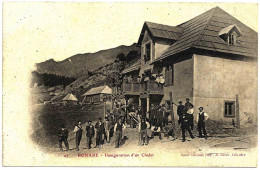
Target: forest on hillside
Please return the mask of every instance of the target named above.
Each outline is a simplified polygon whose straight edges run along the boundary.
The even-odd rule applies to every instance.
[[[32,74],[32,78],[31,85],[32,87],[35,83],[39,86],[43,86],[42,85],[49,87],[57,86],[59,85],[63,85],[64,87],[70,84],[76,80],[75,78],[71,78],[69,77],[63,76],[52,74],[45,73],[41,74],[36,71],[33,71]]]

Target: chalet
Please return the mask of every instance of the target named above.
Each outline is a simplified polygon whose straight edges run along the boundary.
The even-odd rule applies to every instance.
[[[111,100],[112,89],[109,87],[105,85],[106,86],[101,86],[93,88],[92,87],[91,89],[82,95],[84,96],[83,103],[100,103],[104,101]]]
[[[143,111],[148,112],[151,104],[167,104],[172,107],[171,102],[177,103],[181,101],[185,102],[186,97],[190,99],[194,106],[196,112],[198,107],[202,106],[209,115],[211,119],[226,122],[231,122],[238,119],[242,122],[247,120],[246,113],[252,113],[257,115],[257,81],[258,33],[253,30],[223,10],[218,7],[216,7],[188,21],[176,26],[171,26],[148,22],[144,23],[137,45],[141,47],[141,56],[126,67],[122,72],[122,77],[130,77],[130,81],[123,81],[122,86],[113,88],[113,101],[120,101],[128,103],[130,99],[137,105],[142,106]],[[172,108],[175,115],[177,106]],[[159,75],[161,78],[162,82],[158,81]]]

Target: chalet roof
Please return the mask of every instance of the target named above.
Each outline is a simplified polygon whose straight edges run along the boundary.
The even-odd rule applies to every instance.
[[[155,38],[161,38],[166,39],[173,40],[177,41],[179,38],[183,30],[183,28],[179,27],[166,25],[149,22],[146,21],[143,26],[139,39],[137,45],[141,45],[143,37],[144,37],[145,30],[148,30],[148,32],[153,40],[154,37]]]
[[[61,100],[66,101],[78,101],[78,99],[71,93],[68,94]]]
[[[138,59],[133,60],[133,62],[129,63],[129,64],[121,73],[121,74],[125,74],[136,70],[140,69],[141,65],[141,58],[136,58]]]
[[[87,96],[97,94],[112,94],[112,89],[105,85],[106,86],[101,86],[93,88],[92,88],[88,91],[81,96]]]
[[[223,10],[218,7],[212,9],[184,23],[177,26],[183,28],[183,32],[180,37],[178,41],[173,44],[158,58],[153,62],[155,62],[178,53],[192,48],[209,50],[246,56],[253,57],[257,57],[257,52],[258,43],[257,36],[258,38],[258,33],[242,23],[238,20]],[[225,32],[232,27],[232,25],[236,25],[244,36],[237,37],[236,45],[229,45],[222,39],[218,35],[220,31],[226,28]]]

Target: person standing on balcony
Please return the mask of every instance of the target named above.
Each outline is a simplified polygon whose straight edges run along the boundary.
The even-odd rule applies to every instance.
[[[159,77],[159,85],[162,89],[165,82],[165,80],[163,74],[160,74]]]
[[[123,83],[127,83],[128,79],[127,76],[124,76],[123,79]]]
[[[142,79],[141,76],[138,76],[137,78],[137,82],[140,83],[141,83]]]
[[[128,83],[133,83],[133,79],[131,74],[128,78]]]

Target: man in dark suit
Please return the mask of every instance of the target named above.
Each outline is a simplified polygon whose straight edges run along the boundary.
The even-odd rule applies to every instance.
[[[183,138],[182,142],[185,142],[186,138],[185,140],[185,130],[186,130],[188,131],[191,138],[193,139],[195,138],[192,134],[190,127],[190,123],[188,114],[186,113],[184,113],[182,117],[181,127],[182,131],[182,138]]]
[[[88,124],[86,127],[86,131],[87,143],[87,149],[91,149],[92,139],[93,138],[95,134],[94,127],[92,124],[92,121],[90,120],[89,119]]]
[[[95,148],[98,147],[99,147],[99,149],[101,148],[101,144],[102,144],[104,138],[103,137],[104,133],[105,135],[105,127],[103,121],[102,123],[102,119],[103,118],[99,117],[99,121],[97,122],[95,126],[96,130],[96,144]]]
[[[179,105],[177,109],[177,114],[179,117],[178,124],[180,125],[182,117],[184,110],[184,105],[182,105],[182,101],[179,101]]]
[[[150,126],[149,128],[151,128],[151,124],[153,124],[155,119],[157,115],[158,109],[153,105],[155,104],[151,104],[151,108],[149,116]]]
[[[68,152],[69,149],[68,138],[69,131],[66,129],[64,124],[63,123],[58,131],[59,142],[60,150],[63,151],[62,144],[63,141]]]

